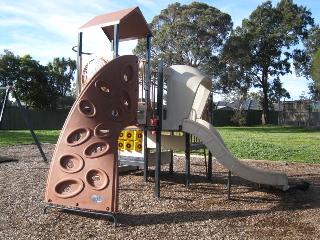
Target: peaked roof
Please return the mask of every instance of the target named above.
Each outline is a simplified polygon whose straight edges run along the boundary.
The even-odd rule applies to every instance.
[[[254,100],[248,100],[244,101],[236,100],[237,101],[229,102],[223,101],[219,101],[216,103],[217,107],[217,109],[226,110],[240,109],[245,110],[262,110],[262,107],[260,103]],[[279,103],[273,103],[273,110],[276,111],[283,111],[283,102],[281,102],[279,106]],[[269,110],[272,110],[270,107]]]
[[[140,7],[135,7],[100,15],[95,17],[79,28],[80,33],[87,28],[101,27],[104,32],[110,41],[114,39],[114,25],[119,23],[119,41],[133,40],[136,39],[145,38],[152,35],[152,33],[146,21],[139,8]]]

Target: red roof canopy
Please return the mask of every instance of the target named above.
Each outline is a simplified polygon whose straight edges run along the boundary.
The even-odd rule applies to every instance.
[[[104,32],[110,41],[114,39],[114,25],[119,23],[119,41],[133,40],[136,39],[145,38],[152,35],[152,33],[146,21],[139,8],[140,7],[134,7],[126,9],[101,15],[95,17],[79,28],[80,32],[88,28],[101,27]]]

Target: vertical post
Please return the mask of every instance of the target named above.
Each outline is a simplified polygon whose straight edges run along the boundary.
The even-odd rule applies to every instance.
[[[211,92],[209,96],[209,121],[212,126],[213,124],[213,92]],[[212,155],[211,151],[209,151],[208,162],[208,167],[207,178],[210,180],[212,177]]]
[[[228,174],[228,188],[227,199],[230,200],[231,188],[231,171],[229,171]]]
[[[173,150],[170,150],[170,155],[171,161],[169,165],[169,173],[172,174],[173,174]],[[171,137],[173,134],[174,136],[173,132],[170,132]]]
[[[4,99],[1,110],[0,115],[0,127],[1,129],[1,125],[4,112],[6,103],[8,99],[9,93],[9,88],[6,88],[5,96]]]
[[[163,97],[163,61],[161,58],[158,63],[158,79],[157,100],[157,115],[156,136],[156,156],[155,163],[156,161],[155,172],[155,197],[158,198],[160,197],[160,181],[161,161],[161,141],[162,121],[162,117]]]
[[[186,149],[185,153],[186,159],[186,164],[185,168],[186,176],[186,181],[185,185],[188,189],[189,185],[190,171],[190,134],[188,133],[186,133]]]
[[[77,56],[77,72],[76,89],[76,96],[78,97],[81,91],[81,86],[82,68],[82,40],[83,34],[84,33],[80,32],[78,34],[78,39]]]
[[[115,24],[114,27],[114,33],[113,48],[113,58],[115,58],[119,56],[119,24]]]
[[[144,177],[143,175],[144,181],[147,181],[148,175],[148,155],[147,142],[148,124],[148,119],[150,108],[149,110],[150,102],[149,104],[150,98],[150,80],[151,82],[150,75],[150,62],[151,56],[150,58],[151,50],[151,36],[148,36],[147,39],[147,63],[145,85],[145,103],[147,107],[146,110],[147,108],[146,120],[146,127],[144,130]]]

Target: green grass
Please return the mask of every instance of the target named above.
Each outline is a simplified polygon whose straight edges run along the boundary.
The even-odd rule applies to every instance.
[[[320,164],[320,148],[318,147],[320,143],[320,127],[314,128],[292,127],[262,126],[257,127],[217,127],[218,130],[231,152],[235,157],[245,159],[269,160],[276,161],[300,162],[307,163],[316,163]],[[0,146],[4,146],[24,144],[35,144],[29,130],[17,130],[13,131],[5,130],[0,130]],[[58,139],[60,131],[37,130],[35,132],[39,141],[43,143],[56,143]]]
[[[7,146],[25,144],[34,144],[35,142],[29,130],[0,130],[0,146]],[[58,139],[60,132],[59,130],[34,130],[35,133],[39,142],[44,143],[56,143]]]
[[[267,126],[263,126],[261,127],[218,127],[217,129],[221,135],[232,154],[238,158],[263,160],[284,161],[292,162],[315,163],[320,163],[320,150],[319,146],[320,140],[320,128],[287,127]]]

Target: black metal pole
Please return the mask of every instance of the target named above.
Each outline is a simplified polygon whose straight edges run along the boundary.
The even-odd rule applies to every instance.
[[[227,199],[230,200],[231,188],[231,171],[229,171],[228,174],[228,188]]]
[[[213,111],[212,113],[213,109],[213,93],[211,92],[209,96],[209,121],[212,126],[213,124]],[[210,180],[212,177],[212,154],[209,150],[208,159],[208,167],[207,178]]]
[[[150,98],[150,83],[151,79],[150,70],[150,62],[151,56],[150,58],[151,50],[151,36],[148,36],[147,39],[147,63],[145,85],[145,102],[147,111],[146,116],[146,120],[145,118],[146,123],[144,131],[144,177],[143,175],[144,181],[147,181],[148,175],[148,158],[147,139],[148,128],[149,122],[148,124],[149,117],[148,119],[150,108],[149,110],[150,102],[149,104]]]
[[[119,24],[115,24],[114,27],[114,33],[113,48],[113,58],[115,58],[119,56]]]
[[[77,76],[76,89],[76,93],[77,97],[78,97],[81,91],[81,87],[82,69],[82,42],[83,34],[84,33],[80,32],[78,34],[78,39],[77,56]]]
[[[160,197],[160,181],[161,161],[161,141],[162,121],[162,117],[163,97],[163,61],[161,58],[158,63],[158,79],[157,100],[157,115],[156,136],[156,156],[155,163],[156,161],[155,172],[155,197],[158,198]]]
[[[189,185],[190,171],[190,134],[188,133],[186,133],[186,149],[185,153],[186,159],[186,164],[185,168],[186,176],[186,181],[185,185],[188,189]]]
[[[48,161],[41,147],[41,145],[36,136],[26,114],[23,108],[16,92],[13,88],[12,91],[17,102],[19,106],[21,112],[23,116],[26,123],[27,124],[33,138],[41,154],[44,161],[47,162],[49,162]]]
[[[0,128],[1,130],[1,125],[4,112],[6,103],[8,99],[9,93],[9,88],[10,87],[6,88],[6,90],[4,99],[1,110],[0,115]]]

